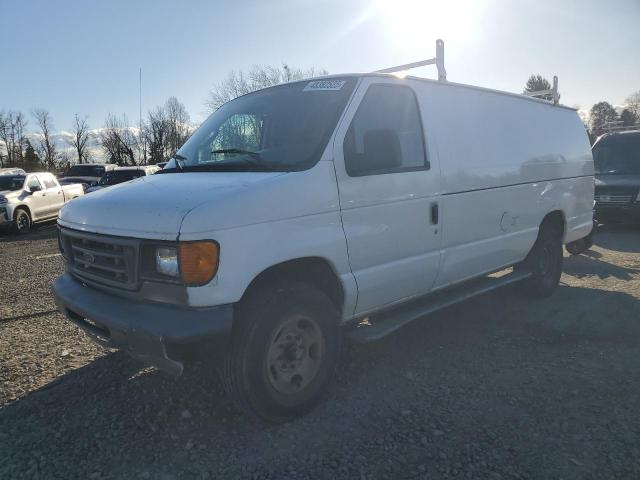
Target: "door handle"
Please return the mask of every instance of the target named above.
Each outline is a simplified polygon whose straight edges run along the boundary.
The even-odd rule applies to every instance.
[[[432,202],[431,205],[430,209],[431,215],[431,223],[436,226],[439,222],[439,207],[437,202]]]

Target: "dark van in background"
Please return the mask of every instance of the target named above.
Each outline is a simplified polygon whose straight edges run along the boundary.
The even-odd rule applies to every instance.
[[[611,133],[601,136],[594,144],[592,149],[595,165],[595,209],[596,218],[601,221],[612,220],[629,220],[635,222],[640,222],[640,130]]]

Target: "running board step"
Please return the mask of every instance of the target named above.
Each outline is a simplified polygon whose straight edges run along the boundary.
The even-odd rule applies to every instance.
[[[355,327],[346,333],[347,337],[359,343],[365,343],[379,340],[406,325],[429,314],[482,294],[525,279],[532,275],[529,271],[518,270],[498,277],[485,277],[467,282],[457,287],[432,294],[422,299],[411,302],[407,305],[401,306],[369,317],[363,320]]]

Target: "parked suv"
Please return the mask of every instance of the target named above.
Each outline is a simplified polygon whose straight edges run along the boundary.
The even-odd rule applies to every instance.
[[[80,183],[85,190],[90,186],[96,184],[105,173],[116,168],[116,164],[79,164],[71,166],[61,177],[59,181],[63,185],[71,183]]]
[[[640,131],[627,131],[607,134],[600,137],[593,146],[593,153],[596,173],[595,180],[595,197],[596,217],[600,220],[605,221],[610,219],[640,221]]]
[[[373,341],[432,311],[514,281],[535,298],[552,294],[562,271],[562,245],[587,236],[592,228],[593,192],[593,161],[586,132],[575,110],[528,97],[447,82],[390,76],[386,74],[334,76],[295,82],[261,90],[235,99],[215,110],[160,173],[80,198],[64,208],[59,221],[60,243],[67,270],[53,285],[58,308],[98,343],[127,350],[144,361],[178,375],[193,355],[219,368],[227,391],[241,408],[268,420],[281,421],[309,410],[325,392],[336,368],[343,332],[358,341]],[[486,277],[509,267],[505,275]]]
[[[90,193],[108,187],[129,181],[138,178],[153,174],[159,171],[160,167],[153,165],[151,166],[140,166],[118,167],[105,173],[96,184],[91,186],[86,189],[86,193]]]

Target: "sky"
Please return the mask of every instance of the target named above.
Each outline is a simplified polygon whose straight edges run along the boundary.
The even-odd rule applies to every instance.
[[[74,114],[87,115],[92,128],[101,127],[108,113],[127,114],[131,124],[137,124],[139,104],[139,67],[142,71],[142,114],[174,95],[189,109],[193,123],[200,123],[207,115],[204,105],[209,90],[232,70],[242,70],[258,64],[324,68],[331,73],[365,72],[433,57],[437,37],[445,41],[445,63],[448,80],[520,93],[530,73],[539,73],[548,78],[558,75],[562,103],[584,109],[601,100],[620,105],[629,94],[640,89],[640,0],[446,0],[350,0],[193,1],[189,0],[0,0],[0,43],[2,50],[0,65],[0,109],[28,111],[43,107],[51,112],[57,130],[70,130]],[[411,75],[437,78],[434,66],[412,70]]]

